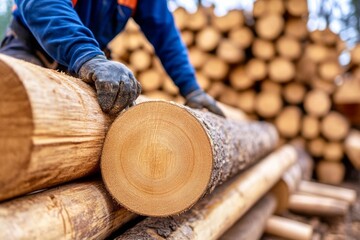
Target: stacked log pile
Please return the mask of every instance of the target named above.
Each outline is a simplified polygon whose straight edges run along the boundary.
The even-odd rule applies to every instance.
[[[259,0],[254,3],[253,16],[253,24],[249,24],[248,16],[240,10],[233,10],[223,16],[216,16],[211,8],[200,8],[194,13],[188,13],[182,8],[176,9],[174,13],[175,19],[185,45],[188,47],[190,60],[195,69],[198,82],[208,93],[221,102],[241,109],[254,119],[266,120],[275,124],[281,137],[281,143],[298,138],[303,139],[308,150],[318,164],[315,172],[321,182],[339,184],[344,178],[345,168],[342,162],[345,156],[344,141],[350,130],[350,125],[347,119],[337,111],[334,102],[334,93],[345,69],[339,64],[338,58],[345,45],[339,37],[328,29],[309,32],[306,25],[308,12],[306,0]],[[180,102],[184,101],[154,55],[153,50],[133,21],[123,34],[119,35],[111,45],[114,59],[127,63],[143,85],[143,94]],[[131,44],[125,43],[129,38],[134,39]]]

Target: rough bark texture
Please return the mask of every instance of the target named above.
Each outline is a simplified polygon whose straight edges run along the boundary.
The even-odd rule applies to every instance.
[[[241,122],[229,120],[219,117],[211,113],[191,109],[186,107],[200,122],[203,126],[211,140],[212,144],[213,158],[213,169],[211,177],[208,187],[208,193],[212,191],[216,186],[220,185],[243,169],[250,166],[259,160],[275,148],[278,140],[278,135],[276,129],[270,124],[263,122]]]
[[[217,239],[249,209],[260,197],[264,195],[286,170],[294,164],[296,160],[296,153],[293,148],[287,146],[271,154],[256,165],[239,176],[236,177],[221,187],[216,189],[213,193],[202,200],[187,212],[180,215],[166,218],[148,218],[143,221],[117,238],[118,240],[129,239]]]
[[[0,60],[0,73],[2,85],[0,89],[0,150],[1,154],[0,163],[0,201],[29,192],[85,176],[97,170],[102,146],[107,128],[111,120],[102,112],[97,102],[96,96],[92,88],[80,80],[57,72],[39,67],[25,62],[1,55]]]
[[[103,239],[124,224],[137,216],[126,210],[116,203],[109,195],[100,181],[91,181],[89,182],[77,183],[71,184],[50,190],[3,203],[0,206],[0,239]]]
[[[220,237],[220,240],[241,240],[260,239],[263,233],[267,220],[270,218],[274,211],[276,206],[276,200],[274,196],[269,193],[264,197],[255,205],[237,222],[225,233]]]

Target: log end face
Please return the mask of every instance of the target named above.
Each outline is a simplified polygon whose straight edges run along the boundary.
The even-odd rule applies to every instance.
[[[213,164],[212,147],[208,136],[199,121],[183,107],[167,102],[159,101],[143,102],[127,111],[113,123],[107,135],[103,150],[101,162],[101,169],[104,181],[109,191],[118,202],[130,210],[142,215],[153,216],[167,216],[182,212],[192,206],[204,193],[210,180]]]
[[[0,93],[0,151],[1,155],[0,160],[0,200],[3,200],[12,197],[12,190],[16,191],[10,184],[14,179],[19,177],[23,169],[27,167],[28,162],[30,158],[32,143],[31,137],[34,129],[32,111],[31,106],[27,92],[16,70],[12,67],[16,65],[11,58],[0,54],[0,80],[1,84]]]

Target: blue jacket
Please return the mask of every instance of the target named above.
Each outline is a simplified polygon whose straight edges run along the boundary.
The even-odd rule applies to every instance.
[[[132,16],[153,46],[167,72],[179,88],[183,96],[199,88],[195,77],[194,70],[189,61],[186,47],[182,42],[172,16],[168,9],[166,0],[72,0],[15,0],[18,9],[14,11],[14,17],[21,22],[28,28],[44,50],[55,60],[68,68],[70,72],[77,73],[82,64],[97,55],[103,55],[102,49],[119,33],[123,30],[129,18]]]

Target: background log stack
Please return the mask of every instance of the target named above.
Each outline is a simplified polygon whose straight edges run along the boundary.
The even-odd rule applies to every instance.
[[[346,70],[339,64],[338,57],[346,45],[339,37],[328,29],[309,32],[306,25],[308,12],[306,0],[257,0],[254,4],[252,16],[240,10],[233,10],[223,16],[216,16],[212,8],[200,8],[194,13],[188,13],[182,8],[176,9],[174,13],[175,19],[185,44],[188,48],[190,60],[194,66],[199,83],[208,93],[221,102],[241,109],[254,119],[268,120],[276,125],[281,138],[281,144],[296,138],[302,138],[308,150],[318,164],[315,169],[316,175],[321,182],[338,184],[344,180],[345,167],[342,161],[345,155],[344,141],[350,129],[350,124],[334,102],[337,85],[341,83],[342,75]],[[165,72],[153,51],[133,21],[123,34],[119,35],[110,46],[115,59],[128,63],[142,84],[144,94],[153,97],[157,97],[182,103],[184,102],[177,89]],[[360,76],[359,57],[360,47],[353,49],[353,73]],[[137,39],[131,44],[121,44],[130,37]],[[133,54],[145,56],[132,61]]]

